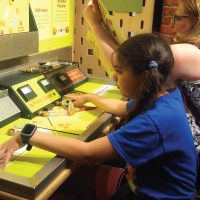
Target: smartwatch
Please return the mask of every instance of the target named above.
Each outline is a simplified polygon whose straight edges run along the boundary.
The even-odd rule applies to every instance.
[[[26,150],[29,151],[32,149],[32,145],[30,145],[29,140],[33,135],[37,129],[37,126],[36,125],[27,123],[23,128],[20,134],[22,139],[23,144],[28,144]]]

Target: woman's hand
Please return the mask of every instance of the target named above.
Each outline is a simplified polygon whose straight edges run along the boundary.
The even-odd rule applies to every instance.
[[[22,142],[21,135],[20,137],[20,132],[17,133],[17,134],[10,139],[8,140],[4,143],[0,145],[0,157],[4,156],[4,161],[2,169],[3,171],[6,168],[7,164],[8,163],[11,156],[14,152],[20,148],[21,148],[25,145]]]
[[[78,93],[80,94],[71,94],[65,95],[65,97],[70,98],[76,101],[73,102],[74,106],[80,106],[86,103],[87,102],[88,102],[86,99],[86,94]]]
[[[101,15],[99,9],[97,0],[92,0],[94,1],[89,1],[88,5],[86,7],[83,12],[86,20],[90,27],[94,26],[95,25],[101,25]]]

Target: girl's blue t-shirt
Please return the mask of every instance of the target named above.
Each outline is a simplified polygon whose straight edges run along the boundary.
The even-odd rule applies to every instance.
[[[198,167],[198,156],[194,144],[193,138],[187,118],[179,89],[175,88],[175,90],[168,94],[160,97],[156,99],[153,106],[147,111],[141,114],[116,131],[108,135],[109,140],[117,151],[126,161],[130,165],[126,169],[132,172],[127,177],[134,183],[135,191],[137,195],[146,199],[174,199],[172,200],[181,199],[192,199],[196,190],[195,186],[197,169]],[[129,112],[133,102],[131,99],[127,104],[127,109]],[[129,169],[131,165],[132,170]]]

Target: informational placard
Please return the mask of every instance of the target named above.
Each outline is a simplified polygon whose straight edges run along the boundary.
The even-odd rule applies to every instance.
[[[70,1],[68,0],[56,0],[58,1],[53,1],[53,37],[56,38],[61,36],[65,36],[69,35],[69,30],[70,10]],[[71,20],[73,20],[72,18]]]
[[[10,0],[4,0],[0,1],[0,35],[8,34],[25,32],[29,32],[29,4],[28,0],[23,0],[25,1],[19,0],[14,0],[16,1]]]
[[[38,0],[32,0],[31,3],[31,7],[34,14],[34,17],[38,28],[39,34],[39,40],[51,39],[51,28],[52,10],[52,0],[42,0],[44,1]]]
[[[32,9],[35,20],[38,28],[39,36],[39,52],[42,52],[56,49],[72,45],[72,37],[73,15],[73,0],[30,0],[31,9]]]

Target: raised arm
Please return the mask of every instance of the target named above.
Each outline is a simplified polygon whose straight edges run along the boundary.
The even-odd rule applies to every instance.
[[[74,103],[75,107],[77,105],[82,105],[87,102],[90,102],[94,104],[100,108],[108,112],[117,116],[124,117],[128,114],[127,111],[126,107],[127,101],[125,101],[109,98],[104,97],[93,94],[79,94],[81,95],[75,94],[67,94],[69,95],[65,95],[65,97],[74,99],[75,100]]]
[[[114,50],[117,49],[118,45],[115,43],[104,29],[101,24],[101,17],[100,12],[98,6],[97,0],[95,0],[92,4],[91,0],[86,7],[84,11],[84,14],[85,18],[89,25],[94,36],[100,51],[102,56],[107,64],[112,68],[113,68],[111,61],[111,56]]]
[[[200,80],[200,51],[196,46],[189,44],[174,44],[176,45],[171,45],[172,53],[173,51],[174,61],[174,66],[172,70],[172,73],[175,80],[178,79],[182,79],[188,81],[193,81]]]

